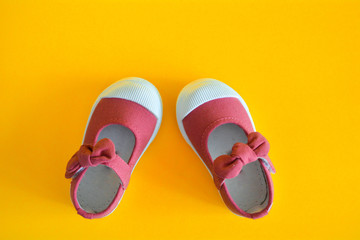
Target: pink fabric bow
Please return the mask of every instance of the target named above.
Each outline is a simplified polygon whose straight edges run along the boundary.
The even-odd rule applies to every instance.
[[[240,173],[243,166],[256,160],[261,157],[266,157],[269,151],[270,146],[267,140],[259,132],[253,132],[248,135],[248,144],[241,143],[237,143],[233,146],[231,155],[222,155],[215,159],[214,164],[214,170],[217,176],[223,179],[236,177]]]
[[[68,163],[66,169],[65,177],[70,178],[74,176],[77,171],[81,168],[93,167],[106,162],[111,161],[116,157],[115,147],[113,143],[110,139],[104,138],[97,142],[94,146],[88,145],[81,145],[80,149],[74,154]]]

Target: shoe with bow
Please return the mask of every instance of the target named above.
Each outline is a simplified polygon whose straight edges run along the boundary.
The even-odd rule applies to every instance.
[[[180,130],[185,139],[201,159],[208,169],[223,200],[230,210],[236,214],[253,219],[265,216],[271,208],[273,200],[273,185],[270,173],[274,174],[275,170],[268,156],[269,148],[269,143],[260,133],[256,132],[250,113],[243,99],[231,88],[222,82],[212,79],[201,79],[186,85],[179,95],[177,102],[177,119]]]
[[[70,192],[72,201],[78,213],[85,218],[100,218],[108,215],[115,210],[128,186],[133,169],[148,146],[155,137],[160,126],[162,114],[162,105],[160,96],[156,88],[148,81],[138,78],[128,78],[117,82],[110,86],[99,96],[94,105],[89,118],[83,142],[80,148],[72,157],[66,167],[65,178],[72,178]]]

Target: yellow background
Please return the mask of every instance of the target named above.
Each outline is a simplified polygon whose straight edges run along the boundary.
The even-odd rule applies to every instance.
[[[1,133],[0,216],[0,238],[67,239],[95,238],[132,239],[322,239],[360,239],[360,174],[359,146],[360,88],[360,1],[314,1],[184,0],[180,1],[110,0],[5,1],[0,2],[0,127]],[[256,221],[237,217],[225,207],[205,167],[182,138],[175,121],[175,107],[177,95],[185,84],[202,77],[210,77],[223,81],[239,92],[248,104],[258,130],[271,142],[270,155],[278,173],[274,175],[275,197],[273,207],[268,216]],[[102,90],[117,80],[129,76],[138,76],[150,81],[160,90],[164,105],[163,122],[157,137],[144,155],[133,174],[128,190],[116,211],[104,219],[90,221],[77,215],[69,199],[69,181],[63,177],[67,161],[80,145],[91,106]]]

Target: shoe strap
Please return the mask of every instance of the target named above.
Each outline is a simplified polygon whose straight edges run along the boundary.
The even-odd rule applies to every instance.
[[[130,178],[131,172],[131,168],[120,156],[116,154],[114,143],[108,138],[104,138],[97,142],[94,146],[90,145],[81,145],[79,150],[75,153],[69,161],[66,168],[65,177],[68,178],[72,178],[76,177],[78,173],[90,167],[94,167],[100,165],[100,164],[105,165],[113,169],[117,174],[122,182],[122,188],[126,189]]]
[[[259,159],[263,161],[266,167],[274,174],[275,170],[268,156],[268,154],[270,147],[269,143],[264,136],[257,132],[253,132],[248,135],[248,143],[235,143],[232,148],[232,151],[230,155],[222,155],[218,157],[214,160],[214,182],[218,189],[220,189],[225,180],[238,176],[244,166]]]

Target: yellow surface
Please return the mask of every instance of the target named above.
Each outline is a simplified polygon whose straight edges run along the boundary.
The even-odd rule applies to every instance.
[[[0,239],[107,239],[308,239],[360,239],[360,176],[359,143],[360,11],[360,1],[217,1],[209,0],[189,1],[101,0],[15,1],[0,1],[0,112],[1,147],[0,206]],[[258,130],[266,136],[272,145],[270,155],[277,170],[274,176],[275,199],[270,215],[255,221],[238,217],[230,212],[222,202],[206,169],[181,136],[175,120],[175,107],[177,95],[185,84],[202,77],[212,77],[223,81],[239,92],[248,104]],[[129,76],[138,76],[148,80],[158,87],[164,101],[164,118],[158,136],[144,155],[133,174],[128,190],[119,206],[113,214],[101,220],[86,220],[76,214],[69,197],[69,181],[63,177],[67,161],[80,145],[90,109],[98,94],[114,81]]]

